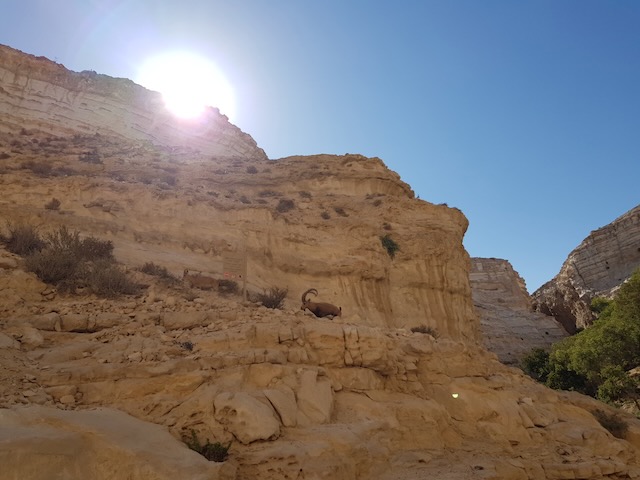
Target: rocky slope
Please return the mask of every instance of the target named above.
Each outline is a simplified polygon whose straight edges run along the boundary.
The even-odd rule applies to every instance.
[[[542,313],[554,316],[571,333],[590,324],[595,318],[589,307],[592,299],[597,296],[609,297],[615,289],[627,279],[636,268],[640,267],[640,206],[637,206],[608,225],[594,231],[575,249],[569,255],[557,276],[538,289],[533,295],[534,308]]]
[[[178,142],[171,132],[188,129],[181,123],[154,131],[154,117],[140,117],[140,128],[111,127],[122,119],[112,112],[134,112],[133,97],[111,95],[105,83],[82,92],[84,105],[48,93],[63,87],[69,92],[79,76],[45,60],[17,56],[2,65],[15,65],[0,78],[0,218],[14,225],[24,222],[37,225],[43,234],[62,225],[113,242],[116,256],[137,282],[147,286],[141,295],[104,300],[88,294],[67,296],[25,271],[23,260],[0,248],[0,462],[5,477],[27,479],[127,477],[132,479],[450,479],[640,478],[640,427],[636,419],[623,417],[630,429],[623,440],[614,437],[595,419],[596,410],[609,408],[587,397],[549,390],[507,366],[480,345],[479,323],[469,287],[470,260],[461,243],[468,222],[458,210],[417,200],[409,186],[379,160],[358,155],[295,157],[271,161],[260,156],[244,134],[232,134],[224,147],[215,133],[202,136],[197,149]],[[165,267],[178,276],[186,268],[218,277],[238,272],[237,265],[247,259],[244,280],[251,292],[276,286],[290,289],[283,310],[270,310],[244,300],[242,296],[173,284],[136,270],[146,261]],[[203,441],[231,443],[229,460],[215,465],[189,451],[180,439],[193,431]],[[299,298],[304,289],[319,289],[319,299],[342,306],[343,316],[329,321],[301,311]],[[39,78],[27,83],[25,108],[15,101],[15,78]],[[102,121],[91,113],[108,97],[110,113]],[[115,93],[130,82],[109,79]],[[50,103],[38,114],[38,98]],[[236,132],[224,121],[221,132]]]
[[[474,305],[479,315],[483,341],[486,348],[495,353],[502,362],[515,365],[534,348],[547,348],[568,335],[565,329],[552,317],[532,310],[532,303],[523,280],[507,260],[491,258],[481,258],[473,257],[471,261],[470,280]]]

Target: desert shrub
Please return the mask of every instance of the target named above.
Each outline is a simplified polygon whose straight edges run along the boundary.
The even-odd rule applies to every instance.
[[[81,264],[78,259],[72,252],[46,248],[46,249],[32,253],[25,258],[25,265],[27,270],[36,274],[41,281],[58,286],[61,291],[74,291],[79,282]]]
[[[11,155],[5,152],[1,152],[0,155],[0,159],[7,159],[11,157]]]
[[[229,442],[226,446],[219,442],[210,443],[208,438],[204,445],[200,443],[194,430],[191,430],[191,438],[184,438],[184,441],[189,448],[205,457],[207,460],[217,462],[224,462],[228,457],[228,451],[232,442]]]
[[[51,198],[53,199],[49,202],[45,204],[45,209],[52,210],[58,210],[61,204],[61,203],[58,199],[54,198]]]
[[[327,211],[323,211],[321,214],[321,217],[326,220],[330,219],[331,217],[331,216]]]
[[[386,222],[384,223],[383,224],[383,229],[388,231],[392,230],[392,226],[388,223]]]
[[[596,297],[591,300],[590,306],[590,310],[597,314],[599,314],[605,310],[611,303],[611,300],[607,299],[603,297]]]
[[[345,208],[339,207],[334,207],[334,211],[339,215],[344,217],[348,217],[349,216],[344,209]]]
[[[184,349],[188,351],[193,351],[194,345],[191,341],[187,341],[183,342],[180,342],[179,345]]]
[[[254,166],[248,166],[246,170],[246,172],[250,174],[254,174],[258,173],[258,169]]]
[[[91,291],[97,295],[103,297],[112,298],[121,295],[134,295],[140,292],[140,286],[131,280],[121,268],[114,262],[110,260],[103,259],[93,263],[88,270],[86,276],[86,282]]]
[[[46,236],[48,248],[55,251],[68,252],[78,258],[78,261],[91,261],[105,259],[112,259],[113,249],[113,245],[111,241],[104,241],[91,236],[82,239],[78,231],[71,231],[65,226],[61,226],[59,229]]]
[[[300,191],[298,192],[300,197],[306,199],[310,199],[312,198],[312,194],[310,192],[306,191]]]
[[[275,309],[281,309],[284,305],[284,301],[288,293],[288,289],[284,289],[277,287],[272,287],[262,293],[255,294],[253,300],[258,303],[259,303],[268,308]]]
[[[239,199],[241,203],[245,204],[249,204],[252,202],[245,196],[247,195],[242,195]]]
[[[139,268],[139,272],[140,271],[149,275],[160,277],[161,279],[169,281],[171,283],[175,283],[180,282],[178,278],[167,270],[167,268],[156,264],[152,262],[147,262]]]
[[[628,428],[628,424],[616,413],[608,413],[602,410],[598,409],[593,412],[592,413],[599,423],[614,436],[621,439],[625,438]]]
[[[373,205],[377,207],[381,205],[383,203],[381,199],[376,199],[375,201],[374,199]]]
[[[7,249],[11,252],[21,256],[25,256],[43,249],[47,244],[41,237],[36,227],[31,225],[21,224],[14,225],[7,223],[8,235],[2,235],[0,239]]]
[[[425,325],[421,325],[416,327],[412,327],[410,330],[415,333],[429,334],[430,335],[435,338],[436,338],[440,337],[437,331],[431,327]]]
[[[287,199],[280,199],[278,204],[276,207],[276,211],[280,213],[284,213],[291,210],[295,208],[295,204],[293,200]]]
[[[277,192],[272,190],[263,190],[258,193],[258,195],[261,197],[270,197],[277,196],[281,195]]]
[[[236,294],[239,288],[237,283],[233,280],[227,279],[221,279],[218,283],[218,292],[226,294]]]
[[[392,259],[394,258],[396,253],[399,249],[398,244],[392,239],[390,235],[385,235],[380,237],[382,246],[384,247],[388,254]]]

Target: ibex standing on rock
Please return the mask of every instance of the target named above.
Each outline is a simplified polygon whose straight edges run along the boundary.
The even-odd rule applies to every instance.
[[[320,318],[329,316],[333,317],[337,316],[341,316],[342,312],[341,308],[329,303],[312,302],[307,300],[306,297],[310,292],[317,296],[319,292],[313,288],[308,290],[303,293],[301,298],[302,302],[301,310],[310,310],[315,316]]]
[[[188,269],[184,269],[183,276],[183,281],[187,283],[190,287],[195,288],[206,290],[218,289],[219,285],[219,280],[199,274],[190,274]]]

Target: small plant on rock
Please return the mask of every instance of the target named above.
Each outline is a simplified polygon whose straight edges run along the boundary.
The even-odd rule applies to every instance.
[[[156,264],[152,262],[147,262],[139,268],[139,271],[149,275],[156,276],[171,283],[178,283],[179,279],[174,275],[167,270],[167,268]]]
[[[382,246],[384,247],[388,254],[392,259],[394,258],[396,253],[399,249],[399,246],[388,234],[381,237],[380,238]]]
[[[184,441],[189,448],[205,457],[207,460],[217,462],[224,462],[228,457],[228,451],[232,443],[231,441],[226,445],[219,442],[210,443],[208,439],[205,444],[201,444],[194,430],[191,430],[191,438],[184,438]]]

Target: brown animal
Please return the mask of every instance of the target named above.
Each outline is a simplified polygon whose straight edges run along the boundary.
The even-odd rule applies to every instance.
[[[183,281],[187,283],[190,287],[199,289],[206,290],[218,289],[219,285],[219,280],[199,274],[190,274],[188,269],[184,269],[183,276]]]
[[[329,303],[319,302],[310,302],[306,297],[310,292],[317,296],[319,292],[313,288],[308,290],[303,293],[301,298],[302,302],[301,310],[310,310],[315,316],[320,318],[329,316],[333,317],[337,316],[341,316],[342,312],[341,308]]]

